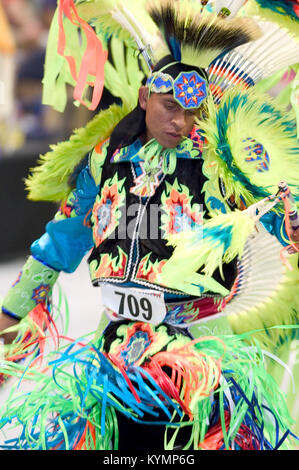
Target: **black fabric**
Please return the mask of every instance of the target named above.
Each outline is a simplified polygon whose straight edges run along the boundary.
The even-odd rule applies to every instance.
[[[127,255],[128,260],[122,274],[107,276],[100,275],[94,284],[104,281],[111,282],[124,280],[134,282],[138,282],[145,287],[158,287],[145,277],[138,276],[138,269],[135,269],[135,261],[140,268],[140,261],[149,255],[149,261],[155,264],[159,263],[163,260],[169,259],[173,252],[173,248],[167,244],[167,240],[163,236],[161,225],[161,210],[158,211],[158,216],[155,237],[150,236],[153,225],[151,220],[152,214],[151,208],[161,208],[161,194],[167,192],[167,183],[172,186],[176,179],[180,185],[187,187],[192,197],[192,204],[200,204],[204,212],[208,213],[202,188],[207,180],[202,171],[203,160],[201,158],[193,159],[178,158],[175,174],[167,175],[156,190],[154,195],[146,201],[147,207],[139,223],[138,235],[135,248],[138,248],[138,259],[129,262],[129,258],[133,251],[132,241],[128,227],[134,228],[137,214],[128,212],[127,208],[138,207],[141,203],[140,198],[130,192],[130,188],[135,185],[130,162],[111,163],[107,158],[103,167],[101,189],[107,180],[112,180],[116,175],[119,182],[123,180],[126,196],[126,204],[120,209],[122,214],[118,226],[113,234],[107,238],[98,246],[94,248],[89,257],[88,262],[96,261],[100,264],[102,254],[107,254],[115,260],[119,255],[119,248]],[[217,268],[212,277],[230,291],[237,274],[236,259],[232,262],[223,266],[224,280]],[[163,291],[170,291],[160,286],[159,289]]]
[[[120,148],[125,147],[132,144],[138,137],[144,134],[146,130],[145,119],[145,112],[138,104],[134,110],[124,117],[116,127],[110,137],[109,146],[107,152],[107,156],[109,161],[116,149]]]
[[[118,181],[124,180],[126,199],[126,205],[120,209],[122,213],[120,222],[114,234],[103,241],[99,246],[95,247],[89,258],[89,262],[98,263],[97,268],[99,268],[101,260],[103,254],[109,255],[110,259],[118,259],[120,248],[127,257],[126,265],[117,275],[113,274],[108,277],[101,274],[94,280],[94,284],[104,280],[109,282],[132,281],[148,287],[154,286],[141,272],[141,277],[136,276],[135,261],[132,256],[138,249],[138,258],[136,263],[148,256],[151,263],[159,263],[166,259],[169,259],[173,252],[173,248],[168,245],[161,231],[161,214],[157,214],[159,218],[159,232],[157,237],[150,236],[148,230],[144,230],[143,226],[148,229],[152,226],[150,218],[151,212],[148,207],[161,207],[161,196],[166,188],[166,183],[173,185],[175,178],[182,185],[187,187],[192,197],[192,204],[196,203],[202,205],[204,212],[208,213],[202,191],[204,184],[207,180],[202,171],[203,159],[177,159],[177,167],[173,175],[167,175],[152,197],[145,201],[147,208],[141,221],[137,240],[134,248],[126,228],[134,225],[136,218],[136,214],[129,215],[126,209],[140,203],[140,199],[129,191],[134,184],[134,179],[130,162],[110,163],[111,157],[115,150],[131,144],[139,137],[143,135],[146,129],[145,120],[145,111],[138,106],[117,125],[110,138],[106,160],[102,170],[101,189],[104,183],[116,175]],[[174,78],[183,71],[196,70],[191,66],[180,63],[173,64],[174,58],[170,55],[163,58],[156,66],[154,72],[162,69]],[[218,282],[229,290],[232,286],[237,274],[236,260],[223,266],[224,280],[218,269],[213,276]],[[164,290],[160,285],[159,289],[170,292],[169,288]],[[204,72],[199,68],[200,73]]]
[[[143,417],[144,421],[152,422],[153,424],[145,424],[139,423],[127,417],[116,410],[119,432],[119,446],[117,450],[127,452],[125,451],[150,452],[164,450],[164,437],[166,429],[165,425],[154,424],[156,420],[165,420],[165,416],[155,417],[154,419],[152,415],[146,415]],[[192,431],[192,426],[182,426],[177,436],[174,450],[179,450],[184,448],[190,439]],[[170,440],[175,429],[168,428],[167,433],[167,441]]]
[[[132,320],[123,320],[119,321],[113,321],[109,323],[105,330],[103,334],[104,338],[103,349],[106,354],[110,352],[111,345],[117,337],[117,331],[120,326],[124,325],[128,325],[132,324]],[[170,336],[174,336],[177,334],[188,337],[192,341],[193,337],[189,332],[187,328],[181,328],[171,325],[165,323],[163,326],[166,327],[167,333]]]

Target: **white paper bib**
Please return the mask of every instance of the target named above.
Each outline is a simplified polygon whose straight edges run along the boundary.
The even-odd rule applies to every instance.
[[[124,318],[137,321],[147,322],[156,325],[163,322],[166,315],[166,306],[164,300],[164,296],[162,292],[146,289],[122,287],[111,284],[102,284],[101,289],[102,303],[103,305],[117,314],[119,318]]]

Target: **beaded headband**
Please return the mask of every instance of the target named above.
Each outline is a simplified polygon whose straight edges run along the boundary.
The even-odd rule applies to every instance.
[[[164,68],[156,72],[153,72],[147,80],[146,85],[149,89],[149,94],[153,92],[156,93],[168,93],[172,92],[174,100],[178,102],[184,109],[197,109],[208,96],[208,81],[200,75],[197,71],[181,71],[175,79],[170,74],[163,72]],[[170,67],[168,63],[167,68]]]

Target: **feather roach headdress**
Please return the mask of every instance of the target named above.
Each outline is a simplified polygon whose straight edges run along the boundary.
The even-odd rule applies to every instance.
[[[225,19],[220,16],[209,14],[203,14],[202,12],[194,10],[194,4],[191,2],[174,2],[170,0],[158,1],[151,1],[148,7],[148,11],[150,16],[153,20],[161,33],[161,42],[155,46],[154,55],[155,59],[158,60],[169,52],[173,56],[174,60],[201,68],[207,68],[212,61],[218,56],[252,40],[257,39],[260,35],[259,29],[254,22],[247,18],[229,19]]]
[[[184,108],[197,108],[207,96],[209,88],[206,71],[210,63],[220,56],[239,46],[247,43],[259,37],[259,28],[249,19],[225,20],[220,16],[203,14],[200,10],[195,12],[191,2],[173,2],[169,0],[155,1],[149,2],[148,13],[158,28],[160,33],[153,49],[153,61],[157,62],[169,54],[173,62],[191,66],[195,69],[187,73],[183,72],[176,77],[169,75],[166,67],[155,72],[149,77],[147,84],[152,91],[159,92],[172,92],[175,100]]]
[[[254,17],[254,21],[260,28],[262,34],[259,39],[242,45],[219,57],[208,66],[209,87],[217,104],[221,100],[224,92],[229,86],[241,85],[246,90],[264,79],[268,79],[278,72],[299,63],[299,27],[299,9],[297,1],[289,0],[285,1],[281,0],[268,1],[260,0],[249,0],[245,2],[241,0],[226,1],[222,0],[214,0],[212,4],[216,13],[220,14],[224,3],[231,8],[234,15],[238,14],[239,20],[245,16]]]
[[[274,16],[295,23],[298,12],[294,1],[256,2],[252,0],[216,0],[212,1],[162,0],[146,1],[122,0],[58,0],[57,12],[54,16],[49,36],[45,68],[43,102],[63,112],[66,102],[66,84],[74,86],[74,100],[94,110],[99,105],[104,86],[125,104],[134,107],[137,101],[137,91],[143,79],[157,64],[161,58],[170,54],[173,60],[206,71],[208,75],[208,86],[217,103],[228,86],[240,84],[248,88],[281,68],[298,62],[298,43],[289,35],[290,29],[280,28],[274,20]],[[258,11],[249,8],[261,5],[259,11],[272,13],[271,18],[263,14],[253,21],[250,17]],[[156,83],[156,90],[171,90],[171,79],[169,83]],[[243,6],[247,15],[237,13]],[[91,98],[88,97],[88,89],[92,89]],[[201,77],[205,79],[205,74],[200,73]]]

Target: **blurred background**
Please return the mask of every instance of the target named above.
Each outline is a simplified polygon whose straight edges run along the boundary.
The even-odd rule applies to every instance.
[[[57,5],[57,0],[0,0],[0,199],[1,205],[0,260],[5,262],[28,252],[30,244],[43,233],[46,222],[51,219],[56,210],[56,204],[27,201],[24,186],[24,179],[28,175],[30,168],[34,167],[40,154],[46,153],[49,149],[49,145],[68,139],[73,129],[83,126],[93,117],[93,113],[83,106],[75,107],[72,100],[72,89],[69,90],[69,99],[64,113],[60,113],[42,104],[42,82],[44,71],[45,52],[50,24]],[[101,109],[112,103],[111,95],[105,90],[100,105]]]
[[[28,201],[24,181],[31,169],[35,166],[40,155],[49,151],[49,145],[68,139],[74,128],[83,126],[93,117],[93,113],[83,106],[78,108],[73,105],[72,90],[69,90],[69,101],[64,113],[60,113],[42,104],[42,84],[46,46],[50,24],[57,5],[56,0],[0,0],[0,206],[1,210],[0,251],[0,301],[15,280],[29,253],[31,243],[44,233],[46,223],[52,218],[58,208],[54,203]],[[86,258],[76,273],[69,275],[62,273],[59,282],[68,300],[72,318],[69,333],[73,338],[92,331],[97,325],[101,308],[99,289],[94,288],[90,284]],[[108,107],[111,102],[111,96],[105,90],[100,108]],[[85,320],[82,325],[82,314]]]

